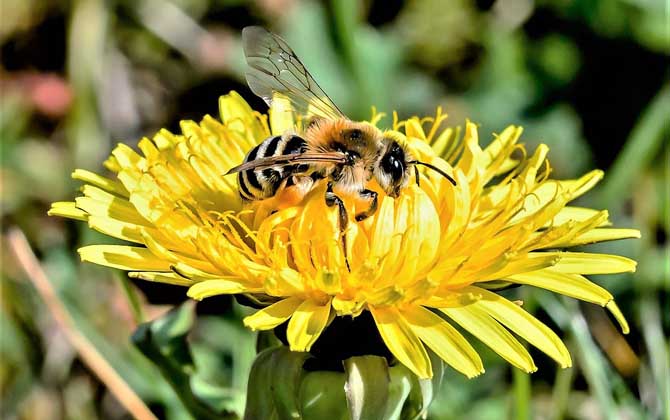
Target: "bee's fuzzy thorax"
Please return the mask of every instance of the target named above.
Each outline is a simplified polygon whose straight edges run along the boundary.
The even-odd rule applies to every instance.
[[[316,152],[327,152],[338,151],[337,146],[343,146],[348,149],[357,151],[358,153],[365,152],[368,154],[376,154],[378,145],[382,135],[381,131],[369,123],[353,122],[347,119],[327,120],[321,118],[310,125],[305,134],[310,150]],[[356,136],[351,136],[355,132],[359,132]]]
[[[354,164],[333,168],[333,175],[336,179],[339,190],[346,193],[353,193],[362,190],[371,177],[378,156],[382,138],[382,132],[370,123],[354,122],[347,119],[339,119],[337,120],[317,120],[309,127],[305,134],[308,150],[315,153],[332,152],[340,152],[355,156]]]

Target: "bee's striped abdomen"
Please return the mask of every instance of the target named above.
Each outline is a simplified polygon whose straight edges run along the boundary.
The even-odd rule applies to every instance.
[[[290,165],[286,166],[278,165],[269,168],[248,170],[239,172],[238,177],[239,195],[246,200],[259,200],[271,197],[275,194],[282,181],[297,172],[307,170],[306,165]],[[306,144],[305,140],[297,136],[293,135],[285,137],[279,136],[270,137],[258,145],[247,154],[244,163],[267,157],[300,153],[304,152],[306,148]]]

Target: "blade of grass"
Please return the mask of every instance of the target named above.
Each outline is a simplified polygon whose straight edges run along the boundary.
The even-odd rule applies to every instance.
[[[639,305],[640,311],[640,315],[643,338],[649,354],[650,363],[657,392],[658,404],[662,414],[661,418],[666,419],[670,419],[670,349],[668,343],[664,338],[661,322],[661,313],[657,299],[649,295],[643,295]]]
[[[358,11],[359,3],[351,0],[337,0],[331,2],[336,33],[341,49],[343,58],[346,66],[353,77],[355,85],[355,91],[360,92],[361,97],[369,98],[371,93],[369,87],[365,82],[365,78],[361,73],[362,70],[356,56],[356,41],[354,35],[360,20]],[[363,105],[363,101],[359,101],[353,111],[354,115],[363,115],[368,111],[366,108],[367,104]]]
[[[669,141],[670,135],[670,84],[664,86],[644,111],[632,131],[624,147],[609,170],[601,188],[597,191],[596,202],[600,208],[610,208],[614,204],[621,201],[621,197],[626,196],[634,182],[638,173],[648,166],[651,161],[662,146],[664,141]]]
[[[51,282],[47,277],[35,255],[32,251],[23,232],[17,228],[10,228],[7,238],[14,255],[43,300],[49,311],[83,361],[109,389],[110,391],[134,418],[141,419],[157,420],[157,418],[125,381],[99,352],[91,342],[76,329],[74,321],[55,291]]]
[[[109,138],[102,126],[98,112],[98,104],[96,98],[100,97],[98,80],[102,77],[101,69],[109,27],[110,16],[107,2],[100,0],[77,0],[72,3],[71,15],[68,24],[66,68],[67,77],[72,87],[74,100],[65,122],[66,134],[69,145],[68,155],[73,159],[74,167],[83,168],[96,167],[109,147]]]
[[[587,323],[578,308],[576,301],[567,300],[562,305],[555,296],[548,294],[539,294],[538,299],[547,312],[558,325],[569,330],[577,344],[577,354],[579,363],[587,382],[597,401],[603,418],[617,418],[617,405],[612,395],[610,382],[608,378],[616,374],[609,369],[606,361],[590,334]]]

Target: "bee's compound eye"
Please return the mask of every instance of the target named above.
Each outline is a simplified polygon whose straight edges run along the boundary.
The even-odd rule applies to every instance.
[[[391,154],[387,154],[383,159],[381,163],[383,169],[386,173],[390,174],[395,184],[402,178],[404,171],[403,165],[401,161]]]

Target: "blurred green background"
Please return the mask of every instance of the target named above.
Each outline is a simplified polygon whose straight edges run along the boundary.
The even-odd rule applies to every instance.
[[[186,298],[184,288],[129,281],[123,273],[78,262],[76,247],[110,241],[78,223],[45,215],[51,201],[72,200],[79,185],[69,175],[77,167],[102,172],[101,163],[119,140],[131,144],[163,127],[177,131],[179,120],[217,114],[217,98],[235,89],[261,112],[267,107],[246,88],[240,34],[244,26],[258,24],[284,36],[323,87],[349,116],[358,119],[369,117],[372,104],[380,111],[398,111],[401,117],[433,114],[438,104],[448,112],[450,125],[460,125],[468,118],[479,123],[482,142],[511,123],[525,126],[524,142],[531,148],[540,143],[548,143],[555,178],[573,177],[595,167],[606,170],[605,181],[577,204],[608,209],[615,226],[640,228],[643,239],[602,244],[590,248],[628,256],[639,261],[637,273],[593,278],[612,292],[631,325],[631,334],[622,336],[602,309],[526,288],[507,291],[563,336],[574,357],[574,368],[560,371],[549,358],[532,350],[540,371],[529,376],[516,371],[483,346],[478,347],[485,361],[486,374],[471,381],[451,371],[429,414],[430,419],[562,419],[670,419],[670,259],[667,235],[670,230],[670,88],[668,84],[669,20],[667,3],[662,0],[445,0],[386,1],[208,0],[3,0],[0,4],[0,101],[0,169],[3,237],[11,225],[23,230],[77,327],[160,418],[188,418],[182,403],[155,367],[130,344],[129,337],[140,322],[155,319]],[[3,240],[0,319],[0,417],[8,419],[129,419],[129,415],[73,349],[18,264],[10,244]],[[198,318],[188,338],[196,371],[189,378],[197,396],[212,406],[240,412],[243,408],[247,373],[254,354],[255,336],[240,325],[246,310],[227,298],[212,298],[197,305]]]

